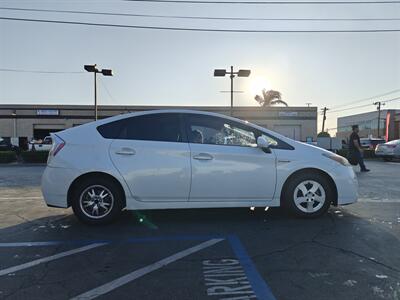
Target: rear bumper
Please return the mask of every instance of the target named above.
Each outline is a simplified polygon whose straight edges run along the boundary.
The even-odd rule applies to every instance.
[[[67,194],[68,196],[68,190],[73,180],[79,176],[79,171],[75,169],[60,168],[47,166],[43,174],[41,187],[43,196],[46,203],[49,207],[55,207],[68,208]]]

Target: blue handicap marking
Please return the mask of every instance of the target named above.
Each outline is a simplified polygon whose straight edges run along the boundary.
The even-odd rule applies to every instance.
[[[235,235],[229,235],[227,238],[236,256],[240,262],[255,293],[258,299],[267,300],[274,300],[276,299],[273,295],[270,288],[261,276],[257,271],[255,266],[244,247],[239,238]]]

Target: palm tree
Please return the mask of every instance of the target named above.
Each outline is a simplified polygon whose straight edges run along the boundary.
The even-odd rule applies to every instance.
[[[287,103],[281,99],[281,94],[279,91],[262,89],[262,96],[258,95],[255,96],[255,100],[263,107],[267,107],[278,104],[282,104],[288,107]]]

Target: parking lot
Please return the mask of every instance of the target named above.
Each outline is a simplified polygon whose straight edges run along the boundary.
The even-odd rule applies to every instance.
[[[45,166],[26,165],[0,166],[0,299],[211,299],[400,299],[400,162],[366,161],[372,172],[359,174],[359,203],[341,207],[332,207],[324,217],[313,220],[293,218],[280,209],[242,209],[165,210],[132,212],[125,212],[119,221],[109,226],[93,227],[79,223],[69,209],[64,210],[45,207],[40,190],[40,178]]]

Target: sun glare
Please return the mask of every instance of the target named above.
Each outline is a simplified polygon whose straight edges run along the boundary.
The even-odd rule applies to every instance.
[[[256,77],[252,79],[250,83],[250,91],[252,95],[262,94],[261,93],[261,91],[264,89],[268,90],[271,89],[271,85],[269,81],[263,77]]]

